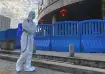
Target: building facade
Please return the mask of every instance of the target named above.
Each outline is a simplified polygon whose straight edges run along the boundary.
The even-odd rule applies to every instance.
[[[2,15],[0,15],[0,31],[4,31],[8,29],[10,29],[10,23],[11,19],[8,17],[6,17]]]
[[[62,21],[80,21],[90,19],[102,19],[104,18],[104,14],[105,8],[104,9],[105,5],[105,1],[103,0],[41,0],[40,5],[38,7],[38,23],[40,23],[40,20],[44,20],[43,23],[48,24],[49,24],[53,23],[57,21],[57,22]],[[64,9],[68,12],[64,15],[66,16],[62,16],[60,13],[60,12],[63,8]]]

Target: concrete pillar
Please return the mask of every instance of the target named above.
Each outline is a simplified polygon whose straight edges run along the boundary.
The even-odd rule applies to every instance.
[[[73,44],[69,44],[69,55],[70,57],[74,57],[74,45]]]
[[[44,36],[46,36],[46,31],[44,29]]]
[[[102,0],[102,16],[104,20],[105,18],[105,0]]]
[[[56,17],[57,16],[53,15],[52,19],[52,23],[53,25],[56,21]]]
[[[54,14],[52,18],[53,30],[53,37],[54,35],[54,25],[56,22],[56,16]]]

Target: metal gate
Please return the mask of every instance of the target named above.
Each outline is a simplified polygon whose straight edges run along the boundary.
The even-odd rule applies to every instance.
[[[87,21],[83,21],[79,23],[81,27],[80,28],[80,35],[81,37],[80,36],[81,43],[80,44],[80,48],[82,52],[105,52],[105,21],[103,20],[85,20]]]
[[[35,38],[35,43],[38,50],[51,50],[51,36],[52,32],[51,34],[52,26],[51,24],[42,24],[41,26],[41,24],[37,26],[36,38],[35,36],[34,40]]]
[[[58,51],[62,51],[66,52],[69,51],[69,44],[74,44],[75,52],[105,52],[105,20],[87,20],[79,22],[75,21],[68,21],[58,22],[54,24],[41,24],[36,27],[38,27],[37,30],[35,40],[35,42],[37,49],[42,50],[47,50]]]
[[[79,27],[78,22],[74,21],[68,21],[64,22],[57,22],[57,23],[53,25],[53,32],[54,32],[52,37],[51,35],[51,40],[52,50],[57,51],[67,51],[65,52],[69,51],[69,44],[74,44],[75,50],[75,52],[80,52],[80,40]]]

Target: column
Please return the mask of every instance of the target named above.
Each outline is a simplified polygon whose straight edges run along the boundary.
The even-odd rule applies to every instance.
[[[54,35],[54,25],[56,22],[56,16],[54,14],[52,18],[53,30],[53,37]]]
[[[104,20],[105,18],[105,0],[102,0],[102,16]]]

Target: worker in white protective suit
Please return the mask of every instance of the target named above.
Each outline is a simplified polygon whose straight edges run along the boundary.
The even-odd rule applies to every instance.
[[[18,73],[21,69],[21,66],[24,65],[24,71],[34,71],[36,68],[33,66],[31,66],[32,55],[33,51],[34,39],[34,34],[36,31],[36,26],[34,22],[33,21],[34,17],[35,19],[35,12],[34,11],[30,11],[30,12],[27,19],[24,20],[22,24],[23,31],[21,37],[21,54],[18,60],[17,61],[16,66],[16,70]]]

